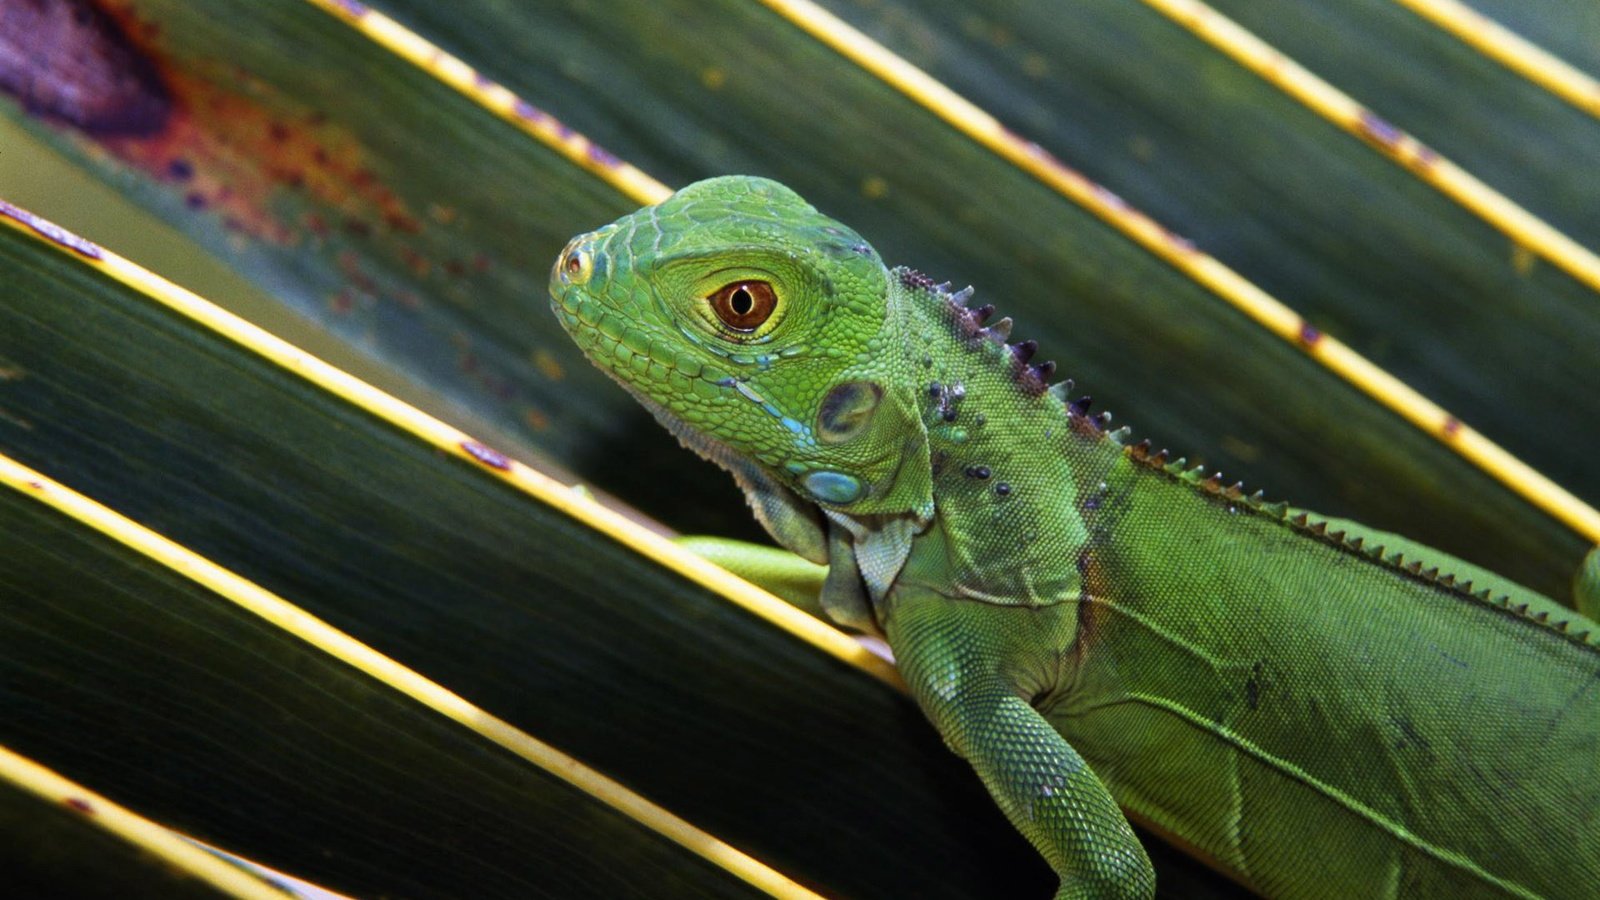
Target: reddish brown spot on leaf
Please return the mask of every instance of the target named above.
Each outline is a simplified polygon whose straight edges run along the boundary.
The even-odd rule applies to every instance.
[[[411,272],[419,278],[425,278],[431,270],[431,262],[412,246],[402,246],[399,251],[400,258]]]
[[[410,234],[418,233],[422,230],[420,221],[410,215],[394,209],[385,213],[384,219],[386,224],[392,229],[399,232]]]
[[[8,0],[0,5],[0,89],[15,95],[28,112],[66,123],[94,135],[146,136],[164,129],[172,110],[172,97],[155,64],[130,40],[125,29],[99,5],[88,0]]]
[[[80,813],[87,815],[94,815],[96,811],[92,804],[84,799],[76,797],[70,797],[65,800],[65,805],[69,808]]]
[[[556,357],[545,350],[541,349],[535,351],[533,358],[535,366],[542,375],[552,380],[559,381],[565,377],[564,368]]]
[[[1459,434],[1462,428],[1462,422],[1454,416],[1448,416],[1441,429],[1443,434],[1448,438],[1454,438]]]

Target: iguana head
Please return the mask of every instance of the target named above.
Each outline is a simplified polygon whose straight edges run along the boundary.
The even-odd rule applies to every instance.
[[[853,230],[821,214],[777,182],[751,177],[723,177],[692,184],[665,201],[572,240],[557,259],[550,281],[553,310],[586,355],[644,400],[670,428],[707,455],[733,453],[807,500],[851,513],[931,513],[926,441],[906,365],[907,350],[889,315],[889,273],[875,251]]]

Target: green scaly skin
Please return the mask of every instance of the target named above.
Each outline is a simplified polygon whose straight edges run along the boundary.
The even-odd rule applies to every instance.
[[[731,471],[775,540],[806,560],[786,591],[844,626],[886,637],[917,700],[951,747],[969,761],[1006,814],[1061,876],[1060,897],[1151,897],[1155,878],[1122,810],[1258,892],[1279,897],[1593,896],[1600,891],[1600,653],[1588,634],[1597,626],[1558,603],[1439,552],[1352,523],[1323,521],[1243,493],[1105,430],[1107,421],[1045,386],[1054,367],[1031,365],[1032,343],[1005,344],[1010,325],[909,269],[887,269],[865,240],[772,181],[732,176],[703,182],[570,243],[550,280],[554,312],[586,354],[628,388],[689,446]],[[1586,603],[1600,590],[1600,556],[1577,579]],[[769,553],[746,570],[768,583],[785,581]],[[758,296],[735,285],[768,284],[776,303],[762,322]],[[721,558],[740,569],[738,548]]]

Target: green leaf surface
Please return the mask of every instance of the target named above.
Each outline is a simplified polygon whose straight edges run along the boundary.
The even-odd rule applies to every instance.
[[[0,235],[0,449],[237,570],[811,885],[847,896],[1044,895],[1050,876],[906,701],[611,542],[7,232]],[[395,0],[383,8],[670,185],[728,171],[775,175],[873,240],[887,259],[976,287],[1134,431],[1298,504],[1413,535],[1561,597],[1584,542],[1085,213],[750,0],[429,4]],[[577,354],[546,311],[544,272],[565,239],[632,208],[618,193],[308,4],[134,0],[101,25],[56,50],[130,46],[154,65],[172,105],[152,133],[132,137],[33,113],[0,95],[0,110],[298,311],[473,418],[679,528],[750,534],[748,515],[723,476],[693,459]],[[463,868],[485,884],[473,896],[687,894],[742,887],[413,704],[27,502],[8,496],[0,510],[4,607],[0,737],[201,836],[337,888],[411,896],[460,894]],[[1519,270],[1502,236],[1134,0],[992,5],[836,0],[835,11],[1243,273],[1589,500],[1600,498],[1600,471],[1587,462],[1595,437],[1600,301],[1545,263]],[[1380,0],[1338,8],[1231,1],[1219,7],[1581,239],[1596,237],[1582,155],[1597,126]],[[1593,11],[1566,1],[1505,12],[1561,49]],[[1177,897],[1228,890],[1192,863],[1166,862],[1161,883]],[[85,233],[117,248],[117,229],[80,218]],[[70,207],[70,186],[42,195]]]
[[[594,445],[632,447],[621,487],[660,481],[658,459],[674,474],[684,471],[672,441],[592,367],[550,323],[543,286],[550,261],[570,234],[631,209],[632,202],[502,122],[337,20],[306,3],[138,1],[95,15],[47,50],[66,56],[125,50],[154,66],[168,101],[147,135],[106,134],[92,117],[103,69],[73,70],[87,96],[73,117],[26,113],[46,86],[0,96],[0,109],[65,155],[223,258],[251,282],[408,378],[552,460],[569,464],[595,459]],[[727,512],[704,520],[704,527],[754,529],[729,485],[707,479]],[[58,220],[113,247],[118,233],[79,211]],[[0,30],[0,42],[23,48],[39,41],[26,31]],[[54,185],[34,211],[57,219]]]
[[[448,7],[395,0],[384,8],[669,184],[733,170],[775,175],[869,236],[890,260],[979,286],[1095,398],[1142,434],[1287,500],[1409,534],[1561,596],[1584,542],[1207,293],[758,4],[746,0],[610,5],[492,0]],[[544,264],[569,234],[610,219],[631,203],[324,14],[298,4],[140,2],[130,25],[184,96],[246,98],[259,111],[191,123],[207,140],[163,137],[111,151],[61,125],[39,126],[127,183],[150,204],[294,303],[382,353],[403,369],[674,525],[727,531],[742,514],[721,479],[670,447],[626,398],[577,359],[543,309]],[[1049,5],[1013,3],[981,11],[934,1],[855,6],[839,0],[837,11],[1252,278],[1583,496],[1600,496],[1585,441],[1571,439],[1574,422],[1593,421],[1600,302],[1548,265],[1519,273],[1500,234],[1134,0],[1093,0],[1064,15]],[[1346,43],[1381,30],[1391,52],[1359,61],[1377,78],[1418,69],[1424,85],[1494,82],[1492,100],[1435,104],[1424,136],[1520,134],[1549,107],[1506,110],[1529,89],[1430,30],[1361,23],[1349,12]],[[180,160],[223,184],[269,182],[262,223],[234,223],[215,206],[190,211],[171,167]],[[1548,170],[1594,123],[1551,112],[1551,150],[1506,161],[1501,169],[1529,168],[1524,192],[1560,194],[1567,172]],[[334,150],[330,176],[380,186],[329,202],[287,170],[316,162],[316,147]],[[267,134],[213,165],[201,150],[241,129]],[[274,144],[272,124],[316,122]],[[803,71],[807,91],[774,95]],[[682,483],[696,484],[694,503],[676,493]],[[411,219],[380,215],[396,202]]]
[[[1281,4],[1265,0],[1215,0],[1215,7],[1401,128],[1590,249],[1600,246],[1600,183],[1588,173],[1600,135],[1600,120],[1520,76],[1391,0],[1356,0],[1335,4],[1306,4],[1299,16],[1283,17]],[[1561,14],[1568,29],[1593,33],[1597,20],[1594,4],[1561,1],[1535,4],[1549,19]],[[1522,298],[1512,296],[1491,304],[1487,285],[1466,295],[1442,298],[1462,306],[1480,306],[1486,318]],[[1562,301],[1593,307],[1600,299],[1575,287],[1557,293],[1546,287],[1534,300],[1549,308]],[[1507,262],[1507,248],[1486,247],[1478,268]],[[1470,281],[1490,281],[1489,272],[1474,274],[1467,264],[1457,264]],[[1401,256],[1395,248],[1375,260]],[[1418,223],[1416,214],[1401,220]]]
[[[4,873],[5,892],[11,897],[92,898],[116,897],[185,900],[215,900],[229,895],[150,856],[140,848],[93,824],[84,812],[46,800],[7,781],[0,781],[0,842],[0,873]]]
[[[5,452],[272,590],[787,873],[842,896],[976,896],[995,889],[1043,893],[1051,876],[904,697],[454,458],[449,458],[88,270],[80,262],[10,230],[0,231],[0,350],[10,373],[0,392]],[[415,896],[656,896],[743,892],[729,878],[427,710],[219,599],[8,490],[0,512],[0,742],[113,793],[139,811],[259,861],[352,893]]]
[[[1420,537],[1562,597],[1584,543],[1224,304],[769,11],[750,2],[658,3],[630,7],[627,16],[577,3],[546,7],[487,0],[461,12],[396,0],[387,9],[672,184],[728,170],[775,175],[873,240],[888,259],[978,287],[1102,404],[1157,441],[1295,502]],[[1302,310],[1319,328],[1349,341],[1585,497],[1600,496],[1585,442],[1569,440],[1575,423],[1594,420],[1600,301],[1547,265],[1520,275],[1500,234],[1136,1],[1106,0],[1075,4],[1069,16],[1049,4],[1016,3],[985,9],[928,0],[916,3],[828,4],[887,44]],[[807,90],[774,103],[771,92],[805,71]],[[731,58],[707,48],[752,48]],[[1478,107],[1439,104],[1466,117]],[[1423,53],[1420,66],[1446,64]]]
[[[0,678],[5,682],[4,742],[74,778],[107,786],[132,807],[209,841],[236,846],[258,859],[356,894],[412,896],[755,896],[748,887],[544,773],[194,585],[73,524],[14,491],[0,493],[1,589],[10,599],[0,623]]]
[[[1600,8],[1583,0],[1550,0],[1538,3],[1527,3],[1522,0],[1471,0],[1470,7],[1489,17],[1592,75],[1600,75],[1600,45],[1593,38],[1600,29]]]

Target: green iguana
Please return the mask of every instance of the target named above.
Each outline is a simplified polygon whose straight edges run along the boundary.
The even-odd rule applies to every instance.
[[[771,584],[783,571],[802,571],[787,592],[837,624],[886,638],[917,701],[956,753],[966,757],[1009,818],[1062,878],[1058,897],[1147,897],[1154,893],[1154,872],[1122,811],[1261,894],[1284,897],[1600,896],[1600,626],[1553,601],[1460,560],[1395,536],[1244,495],[1106,427],[1108,419],[1049,385],[1053,363],[1034,363],[1035,342],[1008,343],[1011,321],[906,268],[887,269],[873,247],[775,182],[748,177],[710,179],[575,240],[560,254],[551,277],[553,311],[583,351],[642,401],[686,445],[730,471],[778,544],[811,563],[827,565],[805,588],[803,571],[772,565],[759,549],[720,548],[719,561]],[[1578,579],[1581,604],[1594,604],[1600,564]]]

